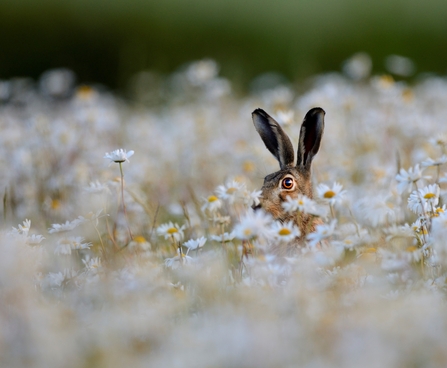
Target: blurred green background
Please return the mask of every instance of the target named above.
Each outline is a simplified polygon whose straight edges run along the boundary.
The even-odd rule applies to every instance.
[[[131,75],[143,69],[156,70],[163,73],[171,72],[186,62],[206,57],[213,58],[221,64],[221,74],[243,85],[262,72],[279,71],[292,81],[323,71],[340,70],[341,63],[355,52],[364,51],[371,55],[375,72],[384,71],[384,58],[391,53],[407,56],[415,62],[418,73],[424,72],[447,73],[447,0],[408,1],[394,0],[361,1],[357,0],[278,0],[272,1],[250,0],[33,0],[0,0],[0,78],[19,76],[37,77],[48,68],[67,67],[75,71],[80,82],[99,82],[115,89],[122,88]]]

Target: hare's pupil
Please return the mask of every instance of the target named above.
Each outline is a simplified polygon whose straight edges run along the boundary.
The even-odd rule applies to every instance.
[[[283,186],[285,189],[289,189],[292,188],[293,184],[293,180],[291,178],[287,178],[283,180]]]

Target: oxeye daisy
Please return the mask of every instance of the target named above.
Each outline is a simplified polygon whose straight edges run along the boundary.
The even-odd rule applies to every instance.
[[[444,164],[447,163],[447,155],[442,155],[442,156],[435,160],[430,158],[427,159],[421,163],[421,166],[425,167],[434,166],[439,166]]]
[[[197,239],[191,239],[183,244],[187,249],[188,247],[187,255],[190,250],[198,250],[198,249],[203,247],[207,240],[204,236],[201,237]]]
[[[26,244],[30,245],[31,246],[35,246],[40,244],[40,243],[46,238],[41,235],[36,235],[35,234],[28,236],[26,239]]]
[[[387,234],[386,241],[390,241],[391,239],[398,238],[414,238],[415,234],[414,235],[414,230],[410,225],[406,224],[400,226],[394,225],[385,229],[384,230],[385,234]]]
[[[211,239],[220,243],[224,243],[231,242],[235,237],[235,236],[234,232],[229,232],[231,233],[226,232],[220,235],[211,235]]]
[[[82,262],[83,262],[86,269],[90,271],[97,271],[101,266],[101,259],[98,257],[94,257],[96,258],[91,258],[83,259]]]
[[[27,220],[23,221],[23,225],[20,225],[19,223],[18,227],[21,233],[25,235],[27,235],[30,229],[31,225],[31,220],[25,219]]]
[[[193,258],[185,254],[181,253],[178,250],[178,255],[174,257],[165,259],[165,266],[172,269],[177,269],[180,265],[185,264],[189,264],[193,262],[194,260]]]
[[[305,195],[299,194],[296,198],[292,198],[289,196],[286,197],[286,201],[282,202],[282,206],[286,212],[291,213],[298,211],[310,214],[317,214],[318,210],[318,206],[317,203]]]
[[[71,237],[67,238],[64,238],[58,241],[58,244],[54,252],[56,254],[63,254],[70,255],[72,250],[77,250],[88,249],[90,248],[92,244],[90,243],[84,243],[85,238],[79,237]]]
[[[433,184],[425,187],[419,190],[422,200],[430,206],[430,208],[434,208],[438,203],[439,202],[440,188],[437,184]]]
[[[243,194],[244,202],[247,206],[256,206],[260,204],[260,199],[262,195],[262,191],[260,190],[256,190],[251,192],[247,191]]]
[[[262,236],[268,236],[268,226],[272,220],[272,217],[268,214],[261,210],[255,211],[248,211],[241,219],[240,223],[235,227],[234,232],[236,237],[243,240],[247,240]]]
[[[105,193],[109,194],[110,193],[110,189],[108,188],[107,184],[102,184],[98,181],[93,181],[95,182],[90,182],[89,185],[83,188],[85,192],[98,194],[101,193]]]
[[[185,229],[185,225],[182,225],[181,228],[178,224],[174,224],[171,222],[160,225],[157,229],[157,234],[160,236],[164,236],[165,240],[170,238],[178,242],[182,240],[184,236],[184,234],[183,230]]]
[[[225,184],[226,185],[221,185],[217,187],[216,192],[217,197],[223,200],[227,200],[230,204],[235,202],[235,201],[243,196],[245,189],[245,184],[239,182],[234,180],[232,180]]]
[[[277,240],[285,242],[289,242],[300,236],[300,231],[298,228],[292,221],[284,223],[281,223],[277,221],[272,224],[272,236]]]
[[[214,195],[210,195],[212,196],[208,196],[204,201],[204,203],[201,208],[202,212],[204,212],[208,211],[212,213],[213,213],[220,208],[221,208],[222,204],[222,201],[216,196]]]
[[[133,150],[126,152],[126,150],[122,149],[118,149],[108,153],[107,152],[103,158],[108,159],[112,162],[118,163],[129,162],[129,158],[134,154]]]
[[[423,172],[418,163],[415,167],[410,167],[407,171],[401,168],[399,172],[395,177],[398,183],[397,187],[398,193],[402,193],[406,191],[410,192],[414,184],[421,179],[427,179],[431,177],[427,176],[422,176]]]
[[[417,214],[421,214],[426,211],[434,210],[439,201],[440,189],[437,184],[433,184],[412,192],[408,200],[408,206],[410,210]]]
[[[52,224],[50,229],[47,231],[51,234],[61,232],[71,231],[72,230],[78,226],[83,222],[86,220],[76,219],[72,221],[66,221],[65,223],[61,224]]]
[[[212,218],[213,223],[218,225],[222,225],[225,226],[230,224],[231,223],[231,219],[230,216],[221,216],[219,213]]]
[[[332,219],[331,223],[327,224],[317,225],[316,228],[315,232],[308,234],[307,237],[309,247],[315,247],[318,243],[327,238],[333,235],[337,221]]]
[[[18,227],[18,228],[13,227],[11,232],[9,233],[12,235],[17,235],[19,234],[27,236],[29,232],[31,225],[31,221],[27,219],[24,222],[23,220],[23,225],[19,224]]]
[[[335,181],[331,188],[330,187],[324,184],[320,184],[316,189],[317,193],[317,197],[323,202],[328,204],[333,205],[340,203],[342,200],[346,191],[342,190],[343,186],[336,182]]]

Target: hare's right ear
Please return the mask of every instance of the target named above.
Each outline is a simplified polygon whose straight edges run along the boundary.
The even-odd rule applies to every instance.
[[[275,156],[279,163],[281,170],[294,165],[294,155],[293,146],[289,138],[277,122],[262,109],[256,109],[252,114],[253,123],[268,150]]]
[[[318,152],[324,129],[324,121],[325,111],[321,108],[317,107],[308,111],[303,121],[301,128],[297,156],[297,168],[305,172],[310,172],[311,164],[314,157]]]

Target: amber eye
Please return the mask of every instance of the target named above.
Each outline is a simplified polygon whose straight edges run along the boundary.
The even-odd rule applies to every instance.
[[[292,189],[293,185],[294,185],[294,181],[293,179],[288,177],[288,178],[283,179],[282,182],[282,188],[287,189]]]

